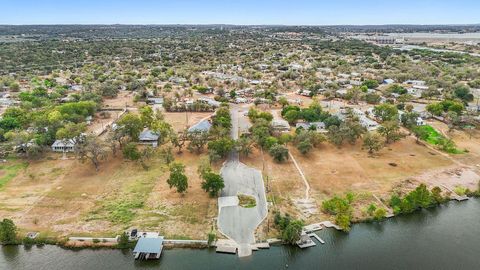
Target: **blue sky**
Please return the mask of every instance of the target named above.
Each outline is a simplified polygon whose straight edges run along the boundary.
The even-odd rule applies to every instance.
[[[0,24],[155,24],[273,24],[298,25],[365,24],[461,24],[480,23],[480,0],[322,0],[167,0],[0,0]]]

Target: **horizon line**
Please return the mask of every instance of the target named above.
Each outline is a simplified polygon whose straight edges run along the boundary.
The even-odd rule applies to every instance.
[[[480,22],[478,23],[458,23],[460,24],[451,23],[441,24],[443,23],[425,24],[419,24],[399,23],[377,24],[239,24],[217,23],[56,23],[52,24],[46,23],[18,24],[4,24],[0,23],[0,26],[112,26],[116,25],[123,26],[295,26],[299,27],[304,26],[320,27],[331,26],[480,26]]]

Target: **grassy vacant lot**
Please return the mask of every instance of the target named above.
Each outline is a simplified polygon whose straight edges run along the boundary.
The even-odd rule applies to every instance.
[[[19,170],[18,175],[9,181],[0,192],[0,216],[12,218],[21,229],[45,232],[53,232],[57,235],[91,235],[95,236],[112,235],[130,227],[157,231],[169,237],[194,238],[205,238],[210,228],[211,218],[216,216],[216,200],[209,198],[207,194],[200,189],[200,180],[195,171],[200,158],[189,153],[183,153],[177,160],[187,165],[186,173],[189,178],[189,189],[186,195],[180,195],[169,189],[166,180],[168,176],[168,167],[157,157],[150,162],[150,170],[145,170],[137,163],[123,161],[120,157],[111,158],[100,167],[98,174],[90,163],[82,164],[75,160],[58,160],[56,155],[42,161],[32,162],[23,170]],[[21,165],[16,161],[10,161],[4,165],[11,170]]]
[[[14,159],[9,159],[6,163],[2,164],[0,164],[0,190],[2,190],[5,185],[16,176],[21,170],[26,168],[29,164],[26,162]]]
[[[342,148],[338,148],[328,143],[323,143],[321,147],[313,150],[307,155],[300,154],[294,147],[290,147],[291,152],[294,156],[302,169],[311,187],[310,196],[316,201],[318,208],[320,210],[322,201],[337,195],[342,195],[350,191],[356,193],[356,198],[354,208],[361,208],[371,203],[379,204],[373,195],[381,197],[388,195],[394,186],[404,180],[431,170],[438,170],[452,165],[453,163],[449,158],[434,152],[423,146],[416,144],[414,138],[408,137],[400,141],[390,145],[380,151],[379,155],[373,158],[368,155],[366,151],[361,149],[361,141],[354,145],[345,144]],[[281,164],[274,163],[266,153],[264,175],[268,175],[271,180],[269,184],[271,192],[266,194],[268,198],[274,198],[279,209],[283,212],[287,212],[298,216],[299,212],[293,203],[293,199],[300,199],[304,197],[305,187],[291,160]],[[263,166],[261,156],[256,153],[243,161],[261,170]],[[305,220],[309,222],[318,222],[329,217],[319,210],[318,213]]]

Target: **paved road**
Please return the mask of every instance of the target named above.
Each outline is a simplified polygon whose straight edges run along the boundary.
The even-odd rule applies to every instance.
[[[238,153],[232,152],[227,160],[224,164],[221,170],[221,174],[225,182],[225,186],[218,201],[219,208],[218,225],[219,229],[224,235],[233,240],[239,245],[238,254],[240,257],[252,255],[251,244],[255,243],[254,233],[258,225],[264,220],[267,215],[267,207],[265,191],[262,175],[260,171],[249,167],[239,161]],[[252,208],[245,208],[238,206],[238,199],[236,199],[237,194],[245,194],[255,197],[256,201],[256,206]],[[231,109],[232,119],[232,138],[238,139],[239,122],[242,125],[237,106]]]

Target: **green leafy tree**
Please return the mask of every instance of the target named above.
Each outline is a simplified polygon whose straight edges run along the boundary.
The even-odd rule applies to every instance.
[[[211,197],[215,197],[219,195],[220,190],[224,188],[224,181],[221,175],[215,173],[211,171],[209,171],[202,174],[202,177],[204,181],[202,183],[202,189],[206,192],[208,192]]]
[[[15,244],[16,242],[16,238],[17,228],[13,221],[9,219],[3,219],[0,223],[0,243],[4,245]]]
[[[394,105],[386,103],[375,106],[373,112],[376,118],[380,119],[382,122],[387,121],[392,121],[398,119],[398,109]]]
[[[398,121],[386,121],[378,128],[378,132],[385,137],[386,141],[386,143],[391,143],[397,141],[401,138],[400,127],[398,123]]]
[[[124,132],[122,133],[128,136],[129,136],[131,140],[137,141],[141,131],[143,130],[144,126],[139,116],[131,113],[128,113],[124,115],[117,121],[118,129]]]
[[[175,187],[177,192],[183,194],[187,191],[188,185],[188,179],[186,175],[185,174],[185,166],[180,163],[174,162],[170,164],[170,175],[167,181],[167,184],[168,182],[170,188]]]
[[[282,235],[282,239],[286,242],[292,245],[294,245],[300,238],[301,233],[304,225],[303,221],[299,220],[296,220],[289,222],[285,229],[283,230]]]
[[[204,132],[193,132],[188,135],[190,141],[188,147],[187,145],[187,149],[191,152],[195,152],[199,155],[203,150],[208,141],[208,133]]]
[[[241,137],[236,143],[236,150],[242,155],[246,157],[248,157],[252,152],[253,145],[253,141],[250,138],[246,137]]]
[[[125,146],[122,151],[124,158],[134,161],[138,161],[141,157],[141,154],[139,150],[138,152],[137,145],[137,144],[133,142],[131,142],[126,145]]]
[[[276,144],[272,146],[269,151],[270,155],[272,156],[274,160],[278,162],[282,162],[288,159],[288,150],[285,146],[278,144]]]
[[[373,154],[383,148],[384,144],[384,140],[383,139],[379,134],[375,133],[367,132],[363,138],[363,147],[368,150],[368,154]]]
[[[229,152],[234,149],[235,143],[232,139],[225,137],[220,139],[212,141],[209,142],[207,147],[209,151],[209,154],[215,155],[217,157],[222,158],[226,157]],[[219,160],[216,158],[213,161]]]
[[[379,208],[375,210],[374,215],[373,215],[375,220],[380,220],[384,218],[385,218],[385,217],[387,213],[385,209],[383,208]]]
[[[126,249],[130,247],[129,242],[129,237],[127,233],[123,232],[118,239],[118,243],[117,246],[121,249]]]

